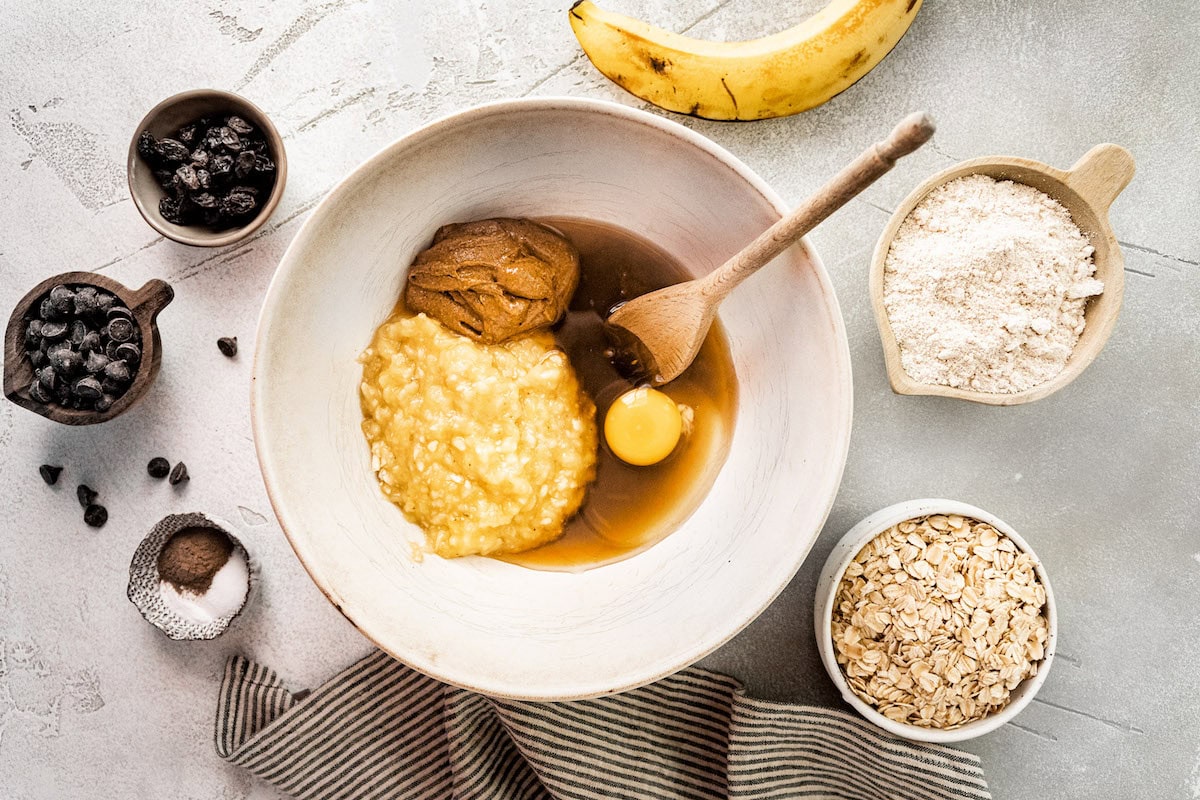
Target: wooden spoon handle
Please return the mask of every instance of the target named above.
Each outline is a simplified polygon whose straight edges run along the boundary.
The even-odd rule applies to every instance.
[[[815,227],[891,169],[898,159],[914,151],[930,139],[935,129],[934,122],[926,112],[916,112],[904,118],[885,140],[871,146],[797,207],[761,234],[751,243],[704,279],[706,292],[717,302],[745,279]]]
[[[1084,154],[1068,171],[1066,183],[1091,204],[1106,212],[1114,200],[1133,178],[1135,170],[1134,158],[1127,149],[1114,144],[1107,143],[1097,145]]]

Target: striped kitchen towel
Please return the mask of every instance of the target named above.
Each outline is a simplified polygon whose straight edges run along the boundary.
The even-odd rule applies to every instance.
[[[978,800],[991,797],[976,756],[945,747],[905,742],[878,731],[849,714],[823,708],[772,703],[746,698],[734,679],[693,668],[637,690],[592,700],[541,704],[495,699],[444,685],[376,651],[313,692],[289,692],[273,671],[240,656],[229,660],[221,688],[216,723],[216,749],[222,758],[244,767],[294,797],[306,800],[592,800],[596,798],[679,798],[687,800],[798,798],[848,798],[852,800]]]

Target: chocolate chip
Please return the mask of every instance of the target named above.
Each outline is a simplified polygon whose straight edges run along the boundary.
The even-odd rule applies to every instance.
[[[96,287],[86,286],[79,289],[76,293],[74,299],[74,310],[76,315],[82,315],[92,313],[97,309],[98,301],[98,293]]]
[[[236,356],[238,349],[237,337],[223,337],[218,339],[217,344],[218,348],[223,355],[230,358]]]
[[[133,338],[135,327],[131,320],[125,317],[117,316],[111,317],[107,326],[105,332],[110,339],[116,342],[121,343],[128,342]]]
[[[86,400],[95,400],[100,398],[104,393],[101,382],[94,377],[89,375],[76,381],[72,388],[75,395],[80,398]]]
[[[41,325],[40,329],[42,338],[46,343],[56,342],[65,338],[69,329],[67,323],[63,322],[46,322]]]
[[[39,467],[39,473],[47,485],[55,485],[64,467],[44,464]]]
[[[102,527],[106,522],[108,518],[108,512],[104,506],[96,504],[91,504],[86,507],[84,514],[84,520],[87,525],[96,528]]]
[[[128,383],[131,379],[131,374],[127,363],[121,359],[114,361],[110,361],[104,368],[104,376],[118,383]]]
[[[53,394],[45,389],[39,381],[35,379],[30,386],[28,391],[31,398],[36,401],[43,404],[52,402],[56,399]]]
[[[147,466],[147,471],[150,476],[156,479],[161,479],[167,477],[170,471],[170,464],[168,460],[162,457],[156,457],[151,459]]]
[[[116,349],[116,354],[117,358],[126,362],[133,368],[140,362],[141,352],[138,346],[132,343],[122,343]]]
[[[114,394],[105,392],[99,399],[94,400],[94,410],[101,413],[106,412],[110,409],[117,399]]]
[[[99,331],[89,331],[83,338],[79,345],[80,352],[102,352],[102,341]]]
[[[174,486],[190,479],[185,463],[181,461],[177,463],[171,471],[168,479],[170,484]]]
[[[73,310],[74,300],[74,292],[66,286],[61,284],[52,288],[49,294],[49,299],[51,304],[56,311],[61,314],[65,314],[69,313]]]
[[[80,484],[77,488],[77,498],[81,506],[86,508],[94,503],[99,494],[85,484]]]
[[[52,366],[46,366],[36,371],[36,376],[39,383],[47,390],[52,392],[58,387],[58,374]]]

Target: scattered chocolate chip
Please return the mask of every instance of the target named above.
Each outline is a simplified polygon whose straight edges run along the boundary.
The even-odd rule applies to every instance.
[[[170,471],[170,464],[168,460],[162,457],[156,457],[151,459],[147,466],[147,471],[150,476],[156,479],[161,479],[167,477]]]
[[[217,342],[218,348],[223,355],[230,358],[236,356],[238,349],[237,337],[220,337]]]
[[[87,525],[96,528],[102,527],[107,522],[108,516],[108,512],[104,506],[92,503],[87,506],[84,513],[84,520]]]
[[[170,484],[174,486],[190,479],[185,463],[181,461],[177,463],[171,471],[168,479]]]
[[[81,506],[86,508],[94,503],[99,494],[85,484],[80,484],[77,488],[77,498]]]
[[[39,473],[47,485],[55,485],[64,467],[44,464],[39,467]]]

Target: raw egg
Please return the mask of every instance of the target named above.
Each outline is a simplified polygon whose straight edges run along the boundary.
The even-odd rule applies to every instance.
[[[657,463],[668,457],[678,444],[683,428],[683,421],[678,405],[663,392],[647,387],[639,387],[624,393],[611,405],[605,417],[604,428],[605,439],[613,453],[624,462],[637,466],[645,466]]]

